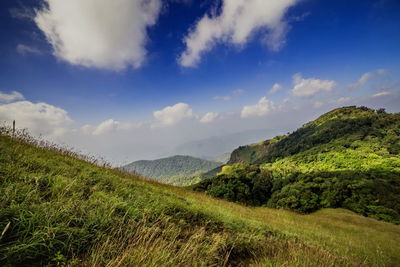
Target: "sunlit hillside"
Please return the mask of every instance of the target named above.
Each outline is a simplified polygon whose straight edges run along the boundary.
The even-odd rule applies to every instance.
[[[346,208],[361,215],[400,224],[400,113],[387,113],[382,109],[375,110],[364,107],[349,106],[333,110],[306,124],[302,127],[285,136],[279,136],[256,144],[240,147],[233,152],[227,166],[223,167],[213,178],[204,180],[193,188],[198,191],[205,191],[210,195],[251,205],[290,209],[298,212],[307,213],[323,208]]]

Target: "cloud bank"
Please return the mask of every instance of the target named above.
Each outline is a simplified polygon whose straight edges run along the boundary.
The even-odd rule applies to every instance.
[[[33,103],[29,101],[18,101],[12,103],[0,105],[0,121],[7,122],[16,121],[17,128],[21,129],[25,128],[29,129],[29,132],[36,135],[43,135],[47,137],[53,137],[63,133],[65,128],[73,122],[64,109],[45,103]]]
[[[155,24],[161,9],[161,0],[70,0],[66,1],[52,0],[45,0],[46,5],[36,13],[34,20],[39,28],[45,35],[52,47],[57,58],[73,65],[80,65],[86,67],[117,70],[123,69],[129,66],[136,68],[140,67],[143,63],[146,53],[145,45],[147,41],[147,28]]]
[[[284,18],[287,10],[298,2],[298,0],[223,0],[222,9],[219,15],[211,14],[207,14],[202,17],[184,39],[186,50],[182,53],[178,59],[179,64],[184,67],[194,67],[200,62],[202,54],[212,49],[216,43],[228,43],[241,46],[247,43],[253,34],[257,31],[262,32],[263,36],[263,42],[273,51],[277,51],[285,44],[285,37],[288,30],[288,23]]]
[[[396,86],[390,91],[381,91],[379,82],[367,95],[359,97],[352,95],[346,87],[340,88],[330,95],[322,92],[330,92],[336,86],[336,82],[332,80],[323,80],[315,78],[304,78],[298,74],[293,76],[294,89],[287,92],[291,97],[280,100],[279,96],[273,102],[263,95],[255,104],[239,107],[235,110],[226,111],[198,113],[188,103],[178,103],[153,111],[153,119],[135,122],[128,119],[123,121],[107,118],[102,122],[89,124],[81,126],[73,122],[66,110],[43,102],[35,103],[24,99],[23,95],[15,90],[10,93],[0,93],[0,124],[5,123],[9,125],[16,119],[17,128],[28,128],[29,132],[36,136],[42,135],[48,140],[74,147],[84,153],[102,156],[116,165],[142,159],[152,159],[169,156],[179,153],[178,147],[184,143],[205,139],[210,139],[209,145],[219,148],[218,140],[227,138],[230,134],[261,129],[267,129],[265,136],[260,141],[295,129],[305,123],[334,108],[349,105],[364,105],[374,108],[385,108],[390,112],[399,112],[400,87]],[[189,155],[199,151],[203,151],[201,145],[194,145],[192,150],[185,150]],[[242,134],[238,134],[239,144],[245,144],[256,140],[239,138]],[[231,95],[243,93],[241,91],[235,91]],[[223,153],[230,151],[219,151]]]

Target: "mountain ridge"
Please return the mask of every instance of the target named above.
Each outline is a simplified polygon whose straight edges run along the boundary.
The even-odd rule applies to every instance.
[[[233,151],[227,165],[208,173],[209,178],[194,186],[194,190],[206,192],[214,196],[253,205],[265,205],[276,208],[285,208],[307,213],[324,207],[347,208],[365,216],[393,222],[400,223],[400,148],[400,113],[386,113],[383,109],[375,110],[364,107],[349,106],[332,110],[285,136],[280,136],[258,143],[240,147]]]
[[[121,167],[124,170],[133,173],[139,174],[156,180],[160,182],[178,185],[188,185],[200,180],[196,177],[203,172],[206,172],[223,164],[222,162],[216,162],[185,155],[177,155],[169,157],[153,160],[142,160],[136,161]]]

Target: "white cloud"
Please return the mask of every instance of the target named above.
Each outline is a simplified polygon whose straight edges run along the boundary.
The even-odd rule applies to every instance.
[[[200,61],[203,53],[212,49],[215,44],[219,42],[223,42],[241,46],[247,43],[253,34],[258,30],[264,34],[263,40],[270,50],[277,51],[285,44],[285,37],[288,30],[288,23],[283,19],[288,9],[298,2],[298,0],[234,0],[223,0],[221,13],[218,15],[213,14],[211,15],[207,14],[200,19],[195,26],[184,39],[186,49],[180,56],[178,60],[180,64],[185,67],[195,67]]]
[[[166,126],[173,125],[185,119],[192,118],[193,116],[193,112],[189,105],[185,103],[178,103],[172,106],[168,106],[163,109],[158,111],[154,111],[153,114],[156,120],[155,124],[152,125],[156,127],[159,126]]]
[[[101,123],[93,130],[92,134],[95,135],[100,135],[112,132],[116,130],[120,124],[119,122],[112,119],[110,119]]]
[[[147,39],[146,28],[155,24],[159,14],[161,6],[161,0],[70,0],[66,1],[52,0],[45,0],[46,6],[37,12],[35,19],[37,26],[41,29],[52,46],[56,57],[71,64],[98,68],[119,70],[131,66],[137,68],[143,63],[146,53],[145,46]]]
[[[210,112],[207,113],[203,116],[201,117],[200,122],[203,123],[209,123],[213,121],[218,117],[218,113]]]
[[[24,128],[28,128],[31,133],[37,135],[42,134],[46,136],[51,136],[63,131],[59,130],[68,126],[72,121],[65,110],[45,103],[34,103],[27,101],[19,101],[17,102],[0,105],[0,121],[10,122],[14,120],[16,121],[17,128],[21,129]]]
[[[22,44],[18,44],[16,48],[16,50],[19,54],[23,55],[28,54],[41,54],[41,51],[39,49]]]
[[[357,82],[353,83],[348,86],[349,89],[355,89],[360,87],[364,85],[373,78],[374,78],[378,75],[383,76],[388,74],[387,70],[385,69],[377,69],[376,71],[372,72],[368,72],[362,75]]]
[[[245,118],[253,116],[262,116],[266,115],[275,108],[273,102],[269,100],[265,97],[262,97],[257,104],[249,106],[244,106],[241,112],[241,118]]]
[[[354,83],[349,85],[348,88],[351,89],[355,89],[360,87],[366,84],[374,75],[373,73],[369,72],[364,74],[359,78],[359,80],[358,81]]]
[[[268,94],[273,94],[280,90],[282,87],[283,86],[278,83],[275,83],[272,87],[268,92]]]
[[[81,133],[83,133],[85,135],[92,135],[93,132],[95,128],[94,126],[87,124],[83,126],[80,129]]]
[[[12,91],[12,92],[8,94],[0,91],[0,103],[8,103],[13,102],[19,100],[23,100],[24,98],[24,96],[20,93],[16,91]]]
[[[85,135],[89,135],[98,136],[116,132],[119,131],[125,131],[133,129],[138,128],[144,125],[146,123],[141,122],[137,123],[126,121],[128,122],[120,122],[112,119],[108,119],[100,123],[99,125],[95,126],[87,124],[83,126],[80,128],[80,132]]]
[[[306,79],[302,78],[301,74],[295,74],[293,77],[293,81],[294,87],[292,90],[292,94],[296,96],[303,97],[311,97],[321,92],[328,92],[332,91],[336,86],[337,88],[337,84],[335,81],[331,80],[322,80],[314,78],[312,78]]]
[[[391,95],[393,93],[389,92],[386,91],[384,92],[377,93],[371,96],[372,97],[379,97]]]

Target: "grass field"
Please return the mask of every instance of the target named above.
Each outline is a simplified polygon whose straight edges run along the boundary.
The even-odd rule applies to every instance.
[[[201,193],[196,193],[180,188],[160,184],[106,167],[101,167],[79,158],[73,153],[49,147],[38,147],[34,140],[16,139],[2,132],[0,136],[0,266],[41,266],[45,265],[72,266],[400,266],[400,226],[360,216],[346,210],[336,209],[327,209],[308,215],[303,215],[283,210],[249,207],[213,198]]]

